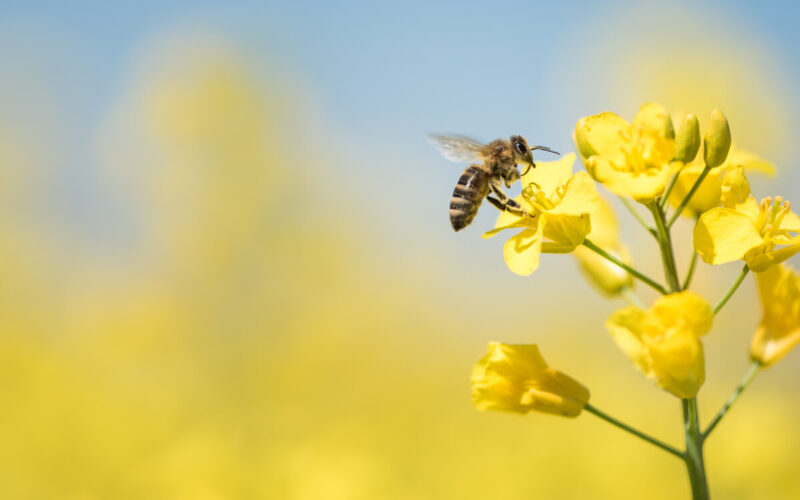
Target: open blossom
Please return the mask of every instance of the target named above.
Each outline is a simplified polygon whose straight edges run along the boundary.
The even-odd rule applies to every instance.
[[[673,168],[671,163],[676,153],[675,134],[670,116],[660,104],[650,102],[642,106],[631,124],[614,113],[606,112],[583,118],[575,125],[575,141],[590,175],[616,194],[633,198],[644,203],[662,194]]]
[[[650,309],[644,310],[636,306],[629,306],[614,312],[605,325],[618,345],[645,375],[656,380],[659,386],[680,398],[695,397],[705,378],[703,348],[699,338],[710,330],[713,318],[711,307],[702,297],[693,292],[686,291],[663,296],[656,300]]]
[[[520,275],[530,275],[539,267],[540,253],[569,253],[582,243],[591,229],[590,214],[596,210],[599,203],[596,187],[584,170],[573,175],[572,170],[576,155],[572,153],[557,161],[537,163],[537,168],[529,170],[522,178],[523,193],[514,199],[530,213],[531,217],[519,217],[503,211],[498,218],[494,229],[484,234],[484,238],[491,237],[506,229],[523,229],[519,233],[509,239],[504,246],[504,258],[510,270]]]
[[[775,171],[774,165],[752,153],[732,146],[724,163],[717,168],[711,169],[684,209],[681,215],[694,218],[705,212],[721,205],[722,183],[726,173],[737,167],[741,167],[747,172],[757,172],[772,176]],[[704,162],[702,153],[682,168],[669,198],[670,204],[675,207],[679,206],[704,170]]]
[[[488,352],[474,367],[472,377],[473,403],[479,410],[492,410],[516,412],[524,414],[530,411],[535,411],[571,417],[578,416],[589,399],[589,391],[582,385],[567,375],[548,367],[535,344],[525,345],[512,345],[495,342],[489,342]]]
[[[694,232],[694,247],[705,262],[716,265],[743,259],[751,271],[760,272],[777,263],[783,262],[800,250],[800,218],[791,211],[789,202],[779,197],[762,199],[759,204],[750,193],[750,187],[741,167],[736,167],[727,173],[723,181],[721,199],[722,206],[704,213],[700,218]]]
[[[761,321],[752,340],[750,351],[751,358],[758,361],[764,365],[768,366],[778,361],[800,342],[800,275],[787,265],[778,264],[756,275],[756,280],[763,313]]]
[[[620,294],[624,288],[633,288],[633,278],[628,272],[592,250],[584,246],[578,246],[572,253],[579,263],[581,271],[596,288],[608,296],[614,296]],[[587,237],[601,248],[620,259],[628,265],[632,264],[630,256],[625,246],[621,243],[618,225],[612,206],[605,199],[600,198],[597,210],[591,214],[591,231]]]

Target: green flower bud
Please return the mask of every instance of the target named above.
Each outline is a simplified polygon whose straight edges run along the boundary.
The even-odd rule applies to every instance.
[[[698,120],[696,116],[692,114],[687,114],[684,118],[679,128],[676,142],[677,150],[675,160],[685,163],[691,162],[695,157],[699,149],[701,140]]]
[[[731,143],[731,138],[730,129],[727,120],[724,115],[720,110],[714,109],[711,114],[711,118],[708,129],[705,136],[704,147],[704,158],[706,166],[712,168],[721,165],[727,157]]]

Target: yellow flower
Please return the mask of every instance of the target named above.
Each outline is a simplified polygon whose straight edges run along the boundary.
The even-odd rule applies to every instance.
[[[687,291],[672,294],[658,298],[648,311],[635,306],[629,306],[615,312],[606,322],[606,326],[618,345],[633,361],[637,368],[650,378],[656,379],[659,386],[680,398],[689,398],[696,395],[705,378],[703,350],[699,337],[710,331],[713,317],[712,309],[702,297],[693,292]]]
[[[751,344],[750,354],[752,359],[760,362],[764,365],[768,366],[778,361],[800,342],[800,274],[796,273],[791,267],[780,264],[756,275],[756,279],[763,312],[761,322],[756,331]]]
[[[474,367],[472,377],[473,404],[480,410],[490,410],[509,411],[524,414],[530,411],[535,411],[571,417],[578,416],[589,398],[589,391],[581,384],[565,374],[548,367],[535,344],[525,345],[512,345],[495,342],[489,342],[488,352]]]
[[[800,232],[800,218],[790,210],[790,204],[780,197],[763,199],[759,204],[750,193],[750,187],[741,167],[736,167],[726,174],[721,187],[721,207],[712,209],[701,216],[694,231],[694,247],[705,262],[716,265],[743,259],[752,271],[759,272],[766,270],[771,265],[782,262],[800,251],[800,236],[791,234]]]
[[[632,198],[644,203],[662,194],[672,169],[670,164],[676,153],[675,134],[669,114],[658,103],[646,103],[639,110],[632,125],[614,113],[606,112],[580,119],[576,125],[575,141],[590,175],[614,193]]]
[[[775,171],[774,165],[750,152],[732,147],[724,163],[717,168],[711,169],[685,208],[681,215],[687,217],[693,218],[720,205],[721,199],[722,182],[726,173],[737,167],[741,167],[746,171],[754,171],[773,176]],[[668,200],[673,207],[678,207],[701,174],[704,168],[703,154],[699,154],[692,162],[685,165],[681,170]]]
[[[595,287],[609,296],[618,295],[624,288],[633,288],[633,279],[628,272],[586,247],[580,246],[575,249],[573,254],[578,261],[582,272]],[[587,237],[600,247],[629,265],[632,263],[628,251],[620,241],[618,224],[611,205],[604,199],[600,198],[597,210],[590,214],[591,220],[591,231]]]
[[[523,228],[521,232],[507,241],[504,247],[504,258],[510,270],[520,275],[529,275],[538,268],[541,253],[569,253],[583,242],[591,227],[589,214],[597,209],[599,198],[594,184],[584,170],[572,175],[572,168],[576,154],[570,153],[558,161],[537,163],[537,168],[529,170],[522,178],[523,193],[515,199],[533,216],[529,217],[519,217],[503,211],[498,218],[494,229],[484,234],[483,238],[489,238],[506,229]]]

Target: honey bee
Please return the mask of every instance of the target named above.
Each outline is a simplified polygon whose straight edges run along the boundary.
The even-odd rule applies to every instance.
[[[501,211],[507,211],[518,216],[529,216],[528,212],[516,201],[508,197],[502,189],[503,183],[507,189],[531,168],[536,168],[532,153],[533,150],[543,150],[556,154],[560,154],[544,146],[529,147],[526,139],[518,135],[512,135],[509,140],[499,139],[485,145],[468,137],[453,135],[428,135],[430,142],[447,159],[458,163],[477,161],[466,168],[460,177],[451,197],[449,215],[451,224],[455,232],[463,229],[473,221],[484,198]],[[519,163],[527,166],[522,175],[518,168]]]

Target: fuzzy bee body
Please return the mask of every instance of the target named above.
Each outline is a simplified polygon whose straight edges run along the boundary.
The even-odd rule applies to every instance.
[[[485,170],[483,165],[473,164],[466,168],[460,177],[451,197],[449,213],[450,221],[454,230],[458,231],[469,225],[475,217],[482,201],[489,193],[490,189],[489,182],[491,174]]]
[[[502,211],[507,211],[519,216],[528,216],[528,212],[515,201],[507,196],[502,189],[503,185],[509,187],[522,176],[516,166],[521,163],[535,169],[532,153],[532,149],[541,149],[552,152],[549,148],[538,146],[529,148],[526,140],[521,136],[511,136],[509,140],[498,139],[486,145],[464,136],[444,135],[430,135],[431,143],[448,159],[456,162],[481,161],[466,168],[459,179],[451,197],[449,213],[451,225],[456,232],[470,224],[475,217],[484,198]]]

